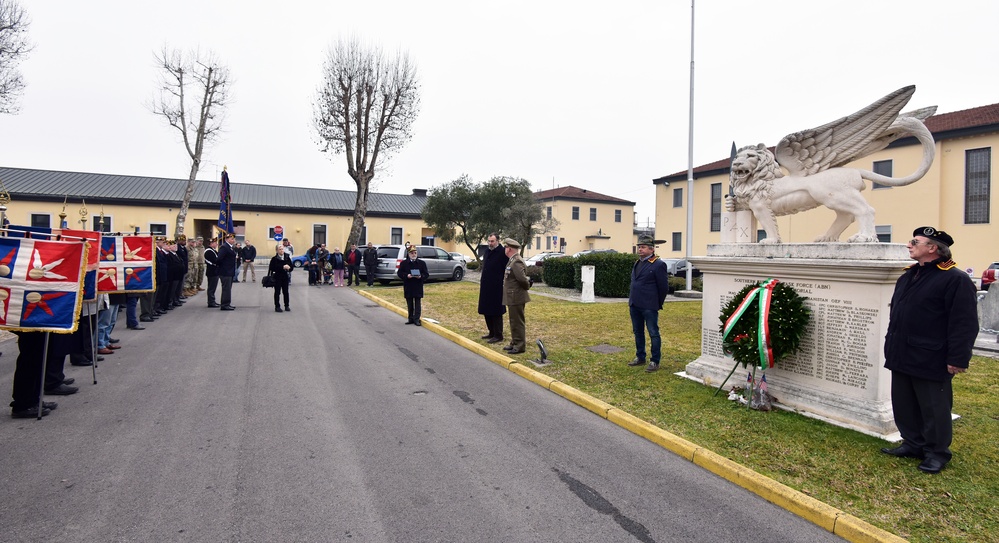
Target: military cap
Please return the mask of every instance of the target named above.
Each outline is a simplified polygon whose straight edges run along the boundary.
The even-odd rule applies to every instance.
[[[159,242],[164,242],[168,239],[164,236],[160,235],[159,236],[155,236],[154,241]]]
[[[511,238],[505,238],[503,241],[504,246],[519,249],[521,248],[521,244],[515,240]]]
[[[665,242],[665,240],[655,240],[652,236],[643,234],[639,236],[636,245],[645,245],[651,247]]]
[[[928,226],[925,226],[914,229],[913,236],[920,236],[928,238],[941,243],[949,247],[953,245],[954,241],[952,237],[944,231],[935,229],[934,227]]]

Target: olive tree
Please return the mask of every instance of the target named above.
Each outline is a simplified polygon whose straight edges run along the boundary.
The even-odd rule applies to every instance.
[[[314,101],[314,128],[318,136],[321,151],[337,155],[344,154],[347,161],[347,172],[354,181],[357,189],[353,220],[346,245],[354,243],[359,239],[367,210],[370,187],[382,158],[404,146],[412,136],[412,125],[419,113],[420,91],[416,66],[405,53],[386,55],[380,48],[364,46],[357,38],[341,39],[330,47],[322,71],[322,80]]]
[[[229,68],[220,62],[212,53],[203,54],[198,51],[186,53],[165,47],[156,57],[157,66],[162,69],[159,94],[152,105],[153,113],[162,116],[170,126],[180,132],[186,151],[191,161],[187,187],[177,216],[176,233],[183,234],[187,214],[194,190],[195,180],[200,168],[205,146],[218,138],[222,131],[225,109],[231,102],[231,80]]]
[[[18,102],[25,86],[19,67],[20,63],[32,49],[27,37],[27,32],[30,21],[24,9],[14,0],[0,0],[0,113],[12,114],[18,112],[19,108]]]

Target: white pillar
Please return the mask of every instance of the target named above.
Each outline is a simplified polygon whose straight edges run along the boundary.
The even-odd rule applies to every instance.
[[[581,302],[586,303],[594,303],[595,301],[594,291],[595,269],[592,265],[581,266],[582,291],[581,296]]]

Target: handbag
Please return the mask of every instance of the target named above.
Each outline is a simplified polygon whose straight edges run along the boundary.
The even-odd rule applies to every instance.
[[[274,277],[270,275],[266,275],[261,279],[261,283],[262,287],[267,288],[271,288],[275,286],[275,281]]]

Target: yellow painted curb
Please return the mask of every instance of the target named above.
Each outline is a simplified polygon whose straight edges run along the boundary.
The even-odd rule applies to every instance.
[[[614,423],[775,504],[853,543],[905,543],[905,539],[848,514],[713,452],[681,438],[613,406],[519,363],[510,358],[435,324],[424,321],[425,327],[537,384]],[[357,290],[361,295],[403,316],[408,313],[404,310],[365,291]]]
[[[617,408],[612,408],[608,413],[607,419],[623,428],[660,446],[689,461],[693,461],[694,453],[699,447],[695,444],[672,434],[633,415]]]
[[[557,380],[547,375],[532,369],[526,366],[516,362],[509,364],[508,369],[513,372],[547,389],[550,389],[551,384]]]
[[[612,409],[611,405],[601,400],[595,398],[559,381],[554,381],[549,385],[549,390],[587,409],[603,418],[607,418],[607,413]]]

